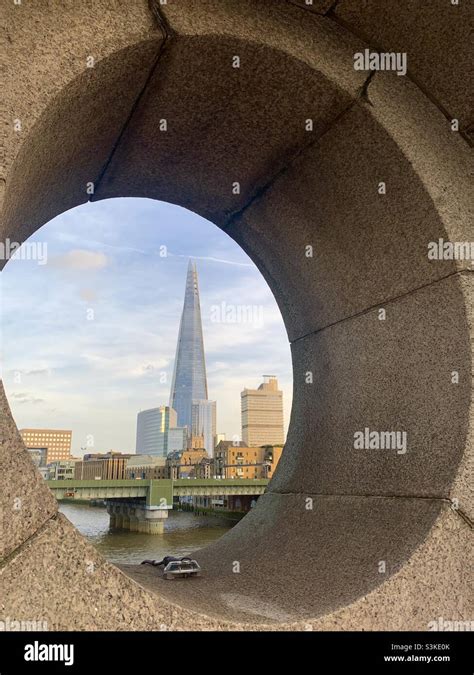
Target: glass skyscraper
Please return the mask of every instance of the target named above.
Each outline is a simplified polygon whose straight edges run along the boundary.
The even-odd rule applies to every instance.
[[[177,412],[177,427],[186,427],[189,435],[203,435],[210,446],[205,449],[212,455],[214,442],[213,437],[215,433],[215,415],[196,415],[196,410],[194,417],[199,419],[200,431],[193,429],[193,403],[208,402],[208,393],[202,327],[197,270],[195,263],[190,260],[188,267],[183,310],[181,316],[170,399],[170,407]]]
[[[176,427],[176,412],[165,405],[139,412],[137,416],[136,454],[146,454],[166,456],[169,450],[168,445],[168,434],[170,427]]]
[[[204,441],[204,448],[211,454],[213,453],[216,433],[216,405],[215,401],[201,400],[197,400],[193,399],[192,404],[192,435],[203,437]]]

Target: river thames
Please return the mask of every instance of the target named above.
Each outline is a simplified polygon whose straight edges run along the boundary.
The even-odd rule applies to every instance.
[[[109,516],[105,507],[80,504],[61,503],[58,509],[64,514],[86,539],[110,562],[116,564],[139,564],[145,559],[160,559],[166,555],[184,555],[210,544],[230,529],[233,523],[215,516],[196,516],[188,512],[171,511],[167,520],[164,535],[152,535],[119,530],[111,530],[109,526]]]

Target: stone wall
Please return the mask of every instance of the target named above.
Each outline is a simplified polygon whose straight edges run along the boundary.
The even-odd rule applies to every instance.
[[[468,260],[429,261],[426,251],[429,241],[474,239],[468,186],[472,121],[466,31],[467,2],[456,7],[439,0],[413,8],[411,2],[352,2],[241,0],[171,0],[165,5],[135,1],[13,3],[1,0],[8,54],[4,127],[1,239],[24,240],[53,216],[90,199],[140,195],[180,204],[214,221],[249,253],[267,280],[279,304],[292,347],[295,395],[288,441],[273,482],[255,510],[215,544],[196,554],[204,569],[203,578],[186,585],[161,582],[146,569],[117,568],[103,561],[62,516],[26,453],[1,390],[2,596],[2,614],[13,619],[47,619],[50,629],[235,629],[268,625],[285,629],[426,629],[433,619],[467,620],[472,618],[467,572],[471,564],[473,406],[472,401],[473,272]],[[366,48],[407,52],[408,74],[354,71],[353,54]],[[407,453],[353,450],[353,432],[365,428],[407,431]],[[452,384],[452,371],[459,372],[459,384]],[[459,119],[459,131],[452,131],[452,119]]]

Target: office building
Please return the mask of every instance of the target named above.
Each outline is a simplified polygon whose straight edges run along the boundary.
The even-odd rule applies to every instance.
[[[186,427],[176,427],[174,428],[170,428],[168,432],[168,454],[176,451],[180,452],[184,451],[187,447],[187,441],[188,435]]]
[[[165,457],[154,455],[132,455],[127,461],[125,471],[125,478],[128,479],[142,480],[155,479],[164,479],[168,478],[167,461]]]
[[[125,479],[125,473],[128,459],[134,455],[111,451],[107,453],[86,454],[82,461],[76,461],[74,477],[77,480],[121,480]]]
[[[174,480],[182,478],[194,478],[196,475],[196,465],[200,464],[204,459],[209,458],[205,449],[192,449],[179,452],[170,453],[167,459],[168,477]]]
[[[281,456],[282,452],[282,446],[270,446],[248,447],[242,442],[236,444],[230,441],[222,441],[215,447],[214,468],[217,477],[229,479],[268,479],[272,478]]]
[[[177,416],[175,411],[167,406],[162,406],[139,412],[137,416],[136,449],[136,454],[151,454],[165,457],[170,450],[168,446],[168,434],[170,427],[176,427],[176,420]]]
[[[48,465],[48,480],[71,480],[75,478],[75,469],[76,465],[79,460],[76,458],[72,459],[54,461]]]
[[[203,446],[208,452],[211,457],[214,451],[214,444],[216,432],[216,405],[215,401],[201,400],[193,400],[192,405],[192,436],[203,437]],[[200,447],[193,444],[191,447]]]
[[[246,388],[241,394],[242,439],[247,447],[256,447],[266,445],[284,445],[283,394],[278,388],[278,382],[276,376],[264,376],[264,382],[255,390]]]
[[[31,450],[36,449],[42,450],[46,449],[46,464],[52,463],[53,461],[70,459],[71,454],[72,430],[50,429],[41,429],[27,428],[19,431],[26,447]]]

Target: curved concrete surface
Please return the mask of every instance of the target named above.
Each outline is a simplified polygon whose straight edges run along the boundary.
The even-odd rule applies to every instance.
[[[473,615],[468,588],[472,510],[472,383],[473,273],[469,261],[431,261],[426,254],[429,241],[474,239],[468,179],[472,168],[469,143],[470,111],[458,95],[466,83],[463,58],[447,78],[445,55],[429,40],[430,61],[420,54],[418,37],[424,21],[442,21],[463,45],[463,22],[440,1],[421,14],[394,2],[388,25],[372,3],[313,3],[254,0],[183,0],[165,5],[104,1],[90,5],[91,16],[77,11],[72,3],[6,7],[11,56],[7,80],[7,123],[20,118],[22,130],[6,134],[2,237],[21,241],[54,216],[88,199],[87,184],[94,183],[94,200],[120,196],[143,196],[178,203],[216,222],[250,254],[269,283],[278,302],[293,349],[294,401],[288,440],[277,473],[256,509],[219,541],[197,554],[206,574],[191,583],[164,583],[153,569],[108,566],[57,512],[54,500],[31,466],[2,392],[2,491],[6,521],[2,580],[10,590],[3,612],[19,618],[40,612],[53,628],[234,628],[270,625],[288,629],[425,629],[435,618],[468,619]],[[388,47],[408,52],[409,76],[354,71],[353,53],[386,40]],[[363,429],[406,432],[407,451],[354,449],[354,433]],[[61,583],[74,590],[74,614],[64,604]],[[452,132],[450,121],[458,115],[461,131]],[[89,55],[95,56],[94,68],[84,67]],[[167,119],[167,132],[160,131],[159,120]]]

